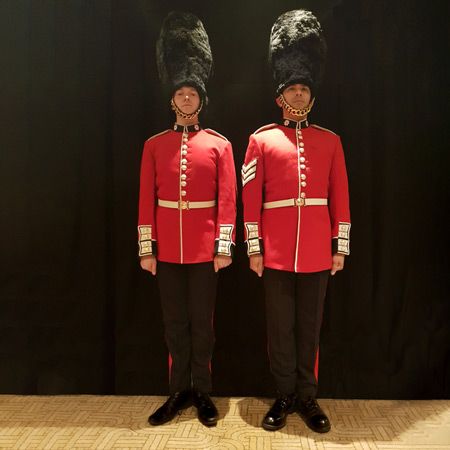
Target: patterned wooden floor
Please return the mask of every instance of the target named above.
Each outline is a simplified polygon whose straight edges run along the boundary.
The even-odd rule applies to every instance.
[[[193,407],[187,410],[173,422],[160,427],[147,426],[147,416],[161,404],[163,397],[75,396],[18,396],[2,395],[0,399],[0,449],[119,449],[232,449],[283,450],[287,449],[330,450],[344,449],[367,450],[389,450],[393,449],[414,450],[450,449],[450,401],[379,401],[349,400],[320,400],[321,404],[330,416],[333,427],[331,433],[320,435],[308,430],[297,414],[290,415],[286,428],[277,432],[265,432],[259,425],[270,403],[270,399],[242,398],[216,398],[221,418],[217,427],[208,429],[198,422]]]

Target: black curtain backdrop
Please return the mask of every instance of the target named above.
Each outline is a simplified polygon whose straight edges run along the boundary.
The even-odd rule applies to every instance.
[[[156,280],[138,267],[136,232],[140,159],[144,139],[172,125],[166,99],[161,97],[155,62],[155,43],[163,18],[172,9],[190,10],[201,18],[208,32],[215,59],[214,75],[209,86],[211,105],[202,123],[223,133],[233,142],[237,174],[243,161],[249,133],[278,117],[269,71],[266,64],[269,30],[279,13],[301,7],[312,9],[320,18],[328,41],[329,55],[325,79],[310,118],[341,135],[345,148],[351,193],[352,228],[351,251],[344,271],[332,279],[328,290],[320,350],[320,396],[338,398],[448,398],[450,382],[449,333],[449,224],[448,30],[448,2],[378,0],[306,1],[203,1],[101,0],[46,1],[0,0],[0,140],[1,256],[0,289],[0,392],[23,394],[165,394],[167,390],[167,359]],[[249,271],[243,242],[242,211],[239,205],[237,255],[233,265],[221,273],[215,321],[217,343],[213,362],[215,395],[270,395],[274,393],[266,353],[264,304],[261,280]]]

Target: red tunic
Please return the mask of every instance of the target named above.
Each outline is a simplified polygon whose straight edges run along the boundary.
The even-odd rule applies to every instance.
[[[315,272],[330,269],[332,264],[332,238],[335,238],[333,251],[349,255],[350,218],[347,175],[343,151],[340,139],[336,134],[315,125],[309,126],[307,121],[299,122],[285,121],[286,126],[274,124],[260,128],[250,138],[242,171],[245,235],[249,255],[253,254],[264,253],[264,265],[269,268],[297,272]],[[263,209],[263,203],[287,199],[300,199],[297,203],[314,199],[326,204],[299,206],[287,206],[268,209]]]
[[[197,126],[182,127],[178,125],[172,130],[167,130],[145,141],[141,165],[138,231],[139,231],[139,256],[157,254],[158,260],[173,263],[198,263],[212,261],[215,254],[231,255],[235,239],[236,194],[236,179],[232,148],[230,142],[217,132],[208,129],[204,130]],[[200,208],[188,207],[188,202],[215,202],[216,206]],[[179,203],[180,208],[169,208],[158,205],[158,200],[186,203]]]

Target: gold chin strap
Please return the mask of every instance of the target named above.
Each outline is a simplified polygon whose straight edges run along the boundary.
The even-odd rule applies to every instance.
[[[171,103],[171,108],[176,114],[184,119],[191,119],[198,115],[202,109],[203,103],[203,101],[201,101],[199,108],[194,112],[190,114],[187,114],[180,110],[173,100],[173,98],[171,98],[170,105]]]
[[[312,99],[307,107],[303,109],[299,110],[294,108],[287,103],[283,95],[284,94],[280,94],[278,98],[281,104],[281,106],[291,114],[295,116],[300,117],[307,115],[311,110],[314,104],[315,98]]]

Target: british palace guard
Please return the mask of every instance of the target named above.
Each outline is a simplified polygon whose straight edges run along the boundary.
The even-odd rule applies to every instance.
[[[264,278],[269,358],[271,369],[279,395],[263,420],[262,426],[267,430],[276,430],[285,426],[287,414],[297,411],[311,430],[324,433],[330,430],[329,420],[316,401],[317,386],[316,367],[323,307],[330,270],[332,275],[343,268],[345,255],[349,254],[350,219],[347,175],[341,140],[335,133],[309,122],[308,115],[313,105],[326,54],[326,45],[319,22],[310,11],[296,10],[281,14],[271,29],[269,57],[276,85],[276,102],[282,110],[282,121],[258,128],[250,137],[242,172],[245,234],[250,262],[250,268]]]
[[[212,56],[207,34],[200,20],[190,13],[171,12],[164,20],[157,44],[157,62],[160,79],[171,96],[171,106],[176,115],[176,122],[171,128],[150,138],[145,142],[141,165],[138,235],[142,268],[157,276],[160,293],[166,341],[169,352],[169,381],[170,395],[165,403],[149,417],[149,424],[159,425],[169,421],[178,413],[192,404],[197,407],[199,420],[206,426],[217,425],[218,412],[209,395],[212,389],[210,365],[214,341],[213,319],[218,270],[230,264],[235,243],[236,181],[232,147],[227,139],[212,129],[203,129],[197,116],[207,101],[206,84],[212,68]]]

